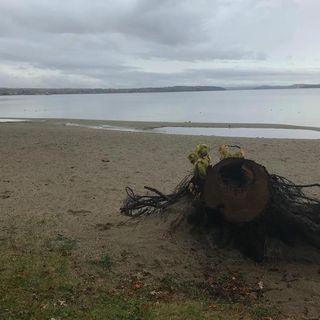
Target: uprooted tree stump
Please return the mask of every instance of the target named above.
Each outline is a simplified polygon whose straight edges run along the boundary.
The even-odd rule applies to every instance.
[[[265,253],[266,237],[275,237],[288,244],[293,245],[298,238],[317,248],[320,248],[320,200],[306,196],[302,189],[309,187],[320,187],[320,184],[297,185],[283,177],[268,173],[265,167],[251,160],[240,158],[226,158],[215,165],[208,167],[205,181],[199,181],[191,175],[182,180],[171,194],[166,195],[153,188],[144,187],[155,194],[141,196],[134,193],[132,189],[127,188],[127,197],[121,210],[125,214],[134,217],[150,214],[161,211],[184,197],[192,197],[194,208],[189,215],[188,220],[195,221],[217,226],[222,232],[226,227],[232,235],[233,243],[246,255],[257,261],[263,261]],[[197,187],[190,189],[190,185]]]
[[[213,167],[209,166],[207,172],[207,176],[204,185],[202,195],[202,199],[205,206],[212,209],[220,210],[226,221],[233,223],[240,223],[249,222],[259,217],[266,209],[268,205],[270,197],[269,186],[269,175],[265,168],[251,160],[247,160],[242,158],[228,158],[221,161]]]
[[[228,158],[221,161],[213,167],[209,165],[201,196],[200,205],[207,209],[206,213],[215,216],[216,222],[218,217],[222,217],[219,224],[220,228],[232,228],[234,244],[246,255],[258,261],[263,260],[265,248],[266,232],[263,216],[267,210],[270,200],[270,182],[269,175],[265,168],[251,160],[240,158]],[[227,222],[222,224],[223,221]]]

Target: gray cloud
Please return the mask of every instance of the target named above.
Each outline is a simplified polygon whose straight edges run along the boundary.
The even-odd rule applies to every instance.
[[[320,3],[316,0],[196,0],[122,0],[116,1],[96,0],[92,1],[80,0],[1,0],[0,5],[0,86],[8,86],[14,83],[18,86],[98,86],[114,87],[181,84],[216,84],[225,85],[246,82],[262,82],[266,79],[278,78],[281,82],[297,82],[300,78],[309,81],[316,81],[315,72],[309,72],[310,68],[317,70],[319,64],[318,55],[320,44],[316,41],[312,41],[320,25],[316,13],[320,8]],[[278,70],[275,74],[269,70]]]

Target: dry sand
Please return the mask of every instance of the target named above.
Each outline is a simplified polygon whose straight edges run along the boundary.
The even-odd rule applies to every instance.
[[[248,157],[266,166],[269,172],[283,175],[297,183],[320,182],[320,140],[284,140],[186,136],[112,131],[66,126],[62,119],[41,122],[11,123],[0,123],[0,223],[1,233],[0,242],[20,246],[32,238],[43,242],[59,234],[78,240],[78,248],[74,253],[75,258],[80,264],[107,252],[115,262],[114,272],[130,274],[143,270],[155,278],[165,274],[174,274],[184,280],[206,281],[207,273],[220,274],[227,271],[241,273],[247,281],[258,286],[258,282],[262,281],[266,290],[262,299],[276,305],[287,315],[294,315],[302,319],[318,319],[320,312],[320,254],[317,250],[301,248],[288,248],[279,244],[274,245],[271,261],[259,265],[243,257],[236,251],[230,248],[219,248],[208,236],[192,231],[191,226],[185,225],[171,235],[167,233],[170,222],[183,210],[178,205],[161,216],[149,216],[138,223],[119,214],[119,209],[125,196],[124,187],[130,186],[143,193],[143,185],[153,186],[165,192],[171,191],[190,169],[186,156],[199,143],[210,144],[213,161],[218,161],[217,152],[218,146],[223,143],[237,143],[244,147]],[[136,127],[152,127],[152,124],[130,124]],[[320,197],[319,190],[314,189],[312,195]]]

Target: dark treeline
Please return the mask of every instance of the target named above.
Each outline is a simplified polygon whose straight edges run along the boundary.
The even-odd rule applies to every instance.
[[[292,85],[267,85],[259,86],[237,87],[232,87],[226,88],[214,86],[178,86],[158,87],[136,88],[117,89],[107,88],[108,89],[100,88],[0,88],[0,95],[42,95],[65,94],[103,94],[126,93],[144,93],[171,92],[184,92],[207,91],[241,90],[257,90],[280,89],[304,89],[320,88],[320,84],[296,84]]]
[[[213,86],[172,86],[170,87],[130,88],[128,89],[114,89],[92,88],[93,89],[85,88],[0,88],[0,95],[41,95],[64,94],[101,94],[124,93],[137,93],[160,92],[177,92],[200,91],[219,91],[226,90],[225,88]]]

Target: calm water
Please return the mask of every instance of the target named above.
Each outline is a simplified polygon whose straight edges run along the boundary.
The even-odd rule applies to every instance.
[[[291,129],[280,129],[258,128],[211,128],[189,127],[163,127],[153,129],[153,132],[170,134],[191,135],[219,136],[228,137],[242,137],[261,138],[298,139],[320,139],[320,132],[311,130]]]
[[[131,132],[158,133],[168,134],[189,135],[217,136],[230,137],[240,137],[263,138],[297,139],[320,139],[320,131],[297,129],[286,129],[264,128],[217,128],[195,127],[162,127],[151,129],[136,129],[127,127],[106,125],[102,124],[92,125],[80,124],[73,122],[68,122],[66,126],[76,126],[102,130],[111,130]]]
[[[204,92],[158,93],[128,94],[71,95],[25,96],[0,96],[0,117],[17,118],[55,118],[145,121],[165,121],[220,122],[257,123],[267,123],[312,126],[320,127],[320,89],[300,89],[296,90],[259,90]]]

